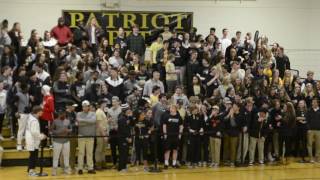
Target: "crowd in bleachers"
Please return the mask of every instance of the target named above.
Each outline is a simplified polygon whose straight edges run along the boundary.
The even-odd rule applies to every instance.
[[[8,122],[11,130],[11,138],[17,140],[17,151],[26,150],[30,152],[28,171],[30,176],[38,176],[35,170],[39,146],[53,146],[53,164],[52,175],[56,175],[60,156],[64,156],[60,164],[67,174],[74,172],[82,175],[85,168],[91,174],[106,168],[105,149],[110,146],[113,167],[125,173],[129,161],[138,167],[141,163],[147,172],[151,162],[158,158],[166,170],[171,164],[174,169],[184,165],[191,168],[204,166],[208,167],[233,166],[244,163],[250,165],[277,162],[288,165],[292,157],[298,157],[303,162],[315,163],[320,157],[320,112],[318,102],[320,94],[320,81],[313,80],[314,72],[308,71],[307,78],[302,79],[290,70],[290,62],[283,47],[277,43],[270,44],[266,36],[254,37],[251,32],[243,33],[239,31],[232,38],[227,28],[218,33],[215,28],[210,28],[208,35],[198,34],[196,27],[187,32],[180,32],[166,24],[151,45],[147,45],[143,36],[139,34],[139,25],[133,25],[131,34],[125,34],[123,27],[119,29],[114,45],[110,45],[106,36],[106,30],[98,26],[95,18],[90,19],[87,25],[80,23],[78,28],[70,29],[65,23],[63,18],[58,18],[58,24],[41,36],[35,28],[28,39],[22,33],[23,23],[15,23],[9,29],[10,22],[4,20],[1,25],[0,42],[0,140],[4,139],[1,134],[4,121]],[[153,152],[156,143],[158,154]],[[86,156],[86,166],[83,160]]]

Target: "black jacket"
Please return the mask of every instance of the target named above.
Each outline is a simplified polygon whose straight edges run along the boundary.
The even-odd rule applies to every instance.
[[[320,109],[319,109],[315,111],[312,107],[307,113],[306,119],[309,131],[310,130],[320,130]]]
[[[268,133],[269,128],[270,120],[271,119],[267,118],[263,121],[261,122],[258,121],[259,117],[258,113],[256,113],[250,123],[249,129],[249,133],[250,137],[260,138],[262,137],[266,137]]]

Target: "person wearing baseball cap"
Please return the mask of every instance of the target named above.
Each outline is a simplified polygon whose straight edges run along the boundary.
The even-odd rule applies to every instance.
[[[82,111],[77,113],[77,117],[76,118],[79,124],[78,125],[78,135],[81,136],[95,136],[96,134],[96,113],[91,111],[90,110],[90,103],[88,100],[84,100],[81,104],[82,104]],[[83,174],[85,151],[86,153],[86,157],[88,169],[88,173],[91,174],[95,174],[93,159],[94,137],[89,137],[87,138],[79,138],[78,141],[78,147],[79,151],[78,156],[78,174],[81,175]]]

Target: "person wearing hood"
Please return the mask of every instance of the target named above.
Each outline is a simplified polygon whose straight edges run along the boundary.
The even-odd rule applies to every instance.
[[[48,136],[49,130],[49,128],[53,120],[54,116],[54,109],[55,111],[54,104],[54,98],[51,92],[51,87],[47,85],[43,85],[45,86],[42,86],[41,92],[43,96],[43,100],[42,104],[43,112],[39,122],[40,122],[40,131],[47,136]]]
[[[71,31],[69,27],[65,25],[65,22],[63,18],[61,16],[58,20],[58,25],[54,27],[51,31],[51,36],[57,40],[59,45],[61,46],[65,46],[69,43],[71,42],[73,36]]]

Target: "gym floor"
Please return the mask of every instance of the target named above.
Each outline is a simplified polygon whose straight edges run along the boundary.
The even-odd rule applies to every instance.
[[[97,174],[93,175],[89,175],[85,172],[82,176],[76,175],[62,175],[60,170],[58,176],[50,177],[51,169],[46,167],[43,171],[49,173],[49,176],[45,177],[28,177],[26,171],[26,167],[3,167],[0,171],[0,180],[12,180],[35,179],[75,179],[98,180],[102,179],[123,180],[199,180],[210,180],[214,179],[225,180],[314,180],[320,180],[320,164],[296,163],[292,163],[286,166],[282,165],[273,166],[273,165],[256,166],[240,168],[221,167],[219,168],[205,168],[187,169],[189,168],[171,169],[158,173],[145,173],[140,166],[138,171],[136,167],[131,167],[127,173],[120,173],[115,170],[111,170],[97,171]]]

